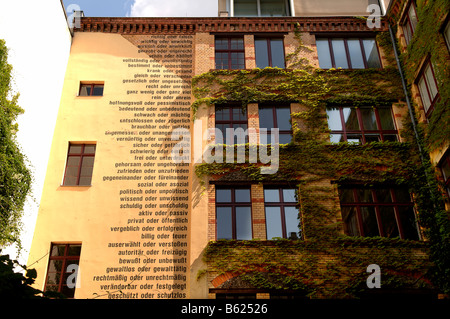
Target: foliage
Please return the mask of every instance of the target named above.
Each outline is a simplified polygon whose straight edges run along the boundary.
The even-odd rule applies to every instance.
[[[20,240],[19,236],[21,228],[21,219],[23,212],[23,207],[27,196],[30,190],[32,177],[30,172],[26,164],[26,160],[19,147],[16,140],[16,134],[19,126],[15,122],[18,116],[23,113],[23,109],[17,104],[19,95],[18,93],[13,95],[11,87],[11,73],[12,69],[11,65],[7,63],[7,49],[4,41],[0,39],[0,247],[10,244],[15,243],[20,247]]]
[[[11,260],[8,255],[0,255],[0,298],[5,299],[18,299],[41,298],[42,292],[31,287],[37,276],[36,269],[29,269],[25,266],[20,265],[16,260]],[[21,272],[14,272],[17,267],[21,268],[25,271],[25,275]]]
[[[278,173],[270,175],[259,174],[259,164],[245,163],[204,163],[195,166],[197,176],[201,179],[205,176],[217,181],[233,181],[257,183],[276,182],[287,183],[298,188],[300,213],[299,220],[304,241],[223,241],[211,242],[206,249],[205,256],[209,271],[218,274],[229,272],[237,274],[256,287],[268,289],[296,289],[307,292],[311,297],[354,297],[356,292],[349,287],[359,287],[366,274],[361,275],[361,266],[376,263],[385,271],[391,272],[390,285],[398,287],[412,287],[420,281],[410,280],[412,276],[422,276],[446,292],[450,291],[445,278],[449,278],[449,265],[445,250],[448,246],[448,221],[443,220],[443,202],[435,180],[431,182],[425,177],[431,166],[429,162],[422,164],[417,147],[417,142],[408,118],[404,118],[402,136],[406,142],[376,142],[360,145],[345,143],[333,144],[329,142],[325,109],[326,105],[369,105],[373,106],[390,105],[404,100],[400,77],[397,69],[391,65],[383,69],[349,70],[319,70],[310,68],[300,59],[300,69],[289,70],[273,68],[246,70],[219,70],[201,74],[193,79],[193,93],[196,99],[192,106],[195,115],[200,106],[225,103],[241,103],[244,109],[250,103],[300,103],[303,111],[292,114],[293,142],[280,147]],[[343,235],[335,186],[346,183],[365,185],[398,185],[408,188],[414,195],[420,225],[424,236],[430,240],[427,244],[395,238],[369,238],[347,237]],[[382,32],[377,36],[390,64],[395,62],[387,32]],[[406,273],[406,277],[394,274],[400,269]],[[246,151],[248,156],[251,146],[247,144]],[[431,263],[427,256],[426,252],[430,253]],[[303,51],[303,43],[298,45]],[[269,272],[270,276],[260,274]]]

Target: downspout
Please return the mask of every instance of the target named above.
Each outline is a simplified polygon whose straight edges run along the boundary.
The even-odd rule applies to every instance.
[[[392,28],[390,24],[388,23],[389,27],[389,31],[397,65],[400,75],[403,89],[408,109],[416,139],[417,145],[418,146],[422,164],[425,164],[425,160],[423,156],[422,147],[420,144],[419,134],[418,133],[415,119],[411,103],[409,98],[406,81],[405,80],[402,68],[395,43],[396,43],[395,37]],[[425,174],[428,176],[427,172],[425,170]]]

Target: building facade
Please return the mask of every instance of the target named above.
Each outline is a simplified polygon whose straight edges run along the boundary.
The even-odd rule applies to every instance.
[[[81,18],[74,35],[30,259],[38,273],[36,287],[49,291],[57,291],[74,298],[151,299],[170,298],[360,298],[386,296],[436,297],[442,292],[435,274],[439,272],[432,258],[434,238],[428,232],[435,223],[433,204],[423,192],[427,186],[404,91],[390,36],[387,18],[374,28],[364,18],[348,16],[299,16],[301,2],[283,1],[285,13],[265,17],[271,7],[264,1],[219,2],[219,18]],[[237,16],[242,13],[256,5],[257,17]]]

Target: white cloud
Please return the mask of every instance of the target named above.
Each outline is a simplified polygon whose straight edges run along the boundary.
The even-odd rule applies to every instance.
[[[131,17],[216,17],[218,14],[218,0],[197,0],[193,1],[183,0],[134,0],[130,10],[127,15]]]

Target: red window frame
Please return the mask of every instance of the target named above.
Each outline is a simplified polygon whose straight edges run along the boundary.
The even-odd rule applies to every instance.
[[[351,57],[350,52],[348,45],[348,40],[351,39],[359,40],[361,51],[362,56],[364,64],[364,69],[369,69],[368,61],[366,52],[364,47],[363,40],[367,39],[370,40],[375,40],[375,44],[377,51],[377,55],[380,68],[382,68],[382,64],[379,51],[378,44],[375,38],[369,36],[363,37],[359,36],[352,37],[347,35],[343,37],[342,36],[320,37],[317,38],[323,40],[328,40],[328,47],[331,60],[332,68],[336,68],[335,56],[332,43],[332,39],[342,39],[344,42],[345,54],[347,61],[348,69],[353,69],[351,61]]]
[[[263,38],[259,37],[255,37],[255,40],[261,40],[266,41],[266,47],[268,56],[268,67],[274,67],[273,66],[272,52],[271,41],[274,40],[281,40],[282,42],[282,47],[283,53],[282,51],[283,63],[283,68],[287,67],[286,66],[286,60],[284,42],[283,38],[277,37],[265,37]],[[258,65],[255,67],[259,68],[263,68],[267,67],[267,66],[258,66]],[[256,52],[256,47],[255,50],[255,55],[259,53]]]
[[[432,64],[429,58],[423,65],[420,72],[416,79],[415,83],[418,89],[421,100],[425,113],[426,117],[430,116],[434,108],[435,103],[438,101],[440,97],[438,85],[435,75],[434,69]],[[430,89],[430,84],[426,76],[426,72],[429,67],[432,75],[432,81],[434,81],[437,93],[433,97]],[[420,86],[420,82],[423,78],[426,90],[422,93]],[[424,102],[424,98],[423,93],[427,94],[427,97],[430,101],[430,105],[426,105]]]
[[[102,83],[80,83],[79,94],[78,96],[103,96],[104,84]],[[97,86],[102,88],[101,94],[94,94],[94,88]],[[89,88],[89,94],[82,94],[82,92],[83,88]]]
[[[391,130],[386,130],[382,129],[380,116],[378,110],[380,108],[373,108],[375,113],[377,126],[378,130],[368,130],[364,128],[363,120],[363,116],[361,112],[362,107],[355,107],[357,114],[358,122],[360,130],[346,130],[345,119],[343,109],[345,108],[349,108],[352,106],[334,106],[330,108],[335,108],[339,109],[340,118],[342,130],[332,130],[329,134],[341,134],[343,141],[347,141],[349,135],[361,135],[361,145],[370,142],[366,140],[366,137],[370,135],[377,135],[380,137],[380,141],[387,141],[387,136],[390,135],[390,136],[395,135],[397,142],[398,140],[398,133],[392,112],[392,108],[384,108],[390,110],[391,116],[392,121],[395,129]],[[370,106],[365,108],[371,108]]]
[[[232,237],[231,239],[236,240],[247,240],[245,239],[241,239],[237,238],[237,226],[236,207],[249,207],[250,209],[251,239],[253,238],[253,219],[251,191],[251,187],[247,187],[243,186],[235,187],[221,186],[216,188],[216,195],[215,199],[216,213],[216,240],[223,239],[225,238],[218,238],[218,233],[217,229],[218,225],[217,210],[218,207],[231,207],[231,211]],[[236,197],[235,190],[245,190],[249,190],[250,198],[248,202],[237,202]],[[228,202],[218,202],[217,191],[219,190],[231,190],[231,200]]]
[[[90,186],[91,180],[92,179],[93,165],[88,165],[84,163],[84,158],[95,158],[96,144],[82,144],[70,143],[66,162],[66,166],[63,183],[63,186]],[[75,165],[71,165],[72,159],[78,158],[78,163]],[[76,176],[69,173],[72,168],[76,168]],[[92,147],[94,148],[93,152],[87,151],[86,148],[88,147]],[[89,183],[84,182],[84,179],[81,183],[82,178],[89,178]],[[71,181],[70,177],[76,177],[76,182]],[[76,147],[80,147],[80,151],[72,151]],[[86,169],[87,171],[90,174],[86,174]]]
[[[226,132],[226,128],[233,128],[242,127],[245,132],[248,128],[248,115],[247,110],[242,108],[242,106],[226,105],[216,105],[215,108],[216,115],[215,118],[215,124],[216,128],[221,130],[223,138],[223,143],[225,144],[227,143],[226,138],[227,134]],[[229,110],[229,119],[225,120],[221,119],[218,119],[217,114],[219,110]],[[240,118],[236,118],[235,111],[241,112],[239,114],[245,115],[245,120]],[[248,134],[246,134],[245,139],[245,143],[249,142],[248,141]],[[225,132],[219,127],[225,128]],[[245,110],[245,114],[241,113]],[[234,139],[233,143],[237,142]]]
[[[271,135],[271,130],[279,127],[277,112],[277,109],[282,108],[286,108],[288,109],[290,114],[290,118],[292,119],[291,113],[291,109],[289,105],[277,105],[279,106],[271,105],[265,105],[263,104],[259,106],[259,113],[261,109],[271,109],[272,111],[273,124],[274,124],[272,128],[267,128],[267,139],[269,139]],[[291,125],[291,129],[289,130],[279,130],[279,136],[290,136],[290,141],[292,141],[293,136],[292,123]],[[280,144],[281,142],[281,137],[280,139]],[[259,115],[261,117],[260,112]],[[261,135],[260,135],[260,139],[261,139]],[[259,133],[262,134],[261,132]]]
[[[362,215],[362,207],[371,207],[375,209],[376,222],[379,236],[383,237],[387,237],[384,231],[385,225],[382,220],[381,211],[381,207],[392,207],[394,210],[394,215],[399,237],[402,239],[406,239],[419,240],[419,233],[416,224],[415,226],[417,233],[413,238],[407,238],[405,217],[400,210],[402,208],[410,208],[413,213],[415,218],[414,206],[410,197],[408,201],[402,201],[396,198],[396,188],[382,188],[382,190],[389,191],[392,201],[390,202],[382,202],[377,197],[375,188],[365,188],[341,187],[339,190],[341,208],[345,231],[348,235],[347,220],[343,210],[347,207],[355,209],[357,225],[359,236],[367,237],[364,230],[364,223]],[[360,198],[359,199],[358,190],[370,191],[371,195],[371,201],[365,201]],[[352,192],[354,201],[344,202],[342,196],[343,189]]]
[[[410,1],[405,10],[404,15],[401,21],[402,29],[406,44],[408,45],[411,41],[415,31],[416,26],[412,23],[410,15],[410,9],[413,8],[417,22],[418,22],[418,19],[416,5],[414,1]]]
[[[450,150],[447,150],[440,162],[438,166],[441,172],[443,178],[443,182],[447,197],[450,201]]]
[[[215,68],[218,69],[245,69],[245,48],[244,41],[243,37],[216,37],[215,40]],[[239,63],[238,67],[233,68],[232,57],[233,53],[241,53],[243,57],[243,64]],[[228,61],[227,65],[225,66],[220,67],[220,65],[218,65],[218,53],[227,55]],[[228,44],[227,49],[219,49],[217,43],[218,40],[227,40]],[[232,40],[238,40],[242,41],[242,48],[234,49],[232,49]]]
[[[52,243],[50,253],[49,261],[48,265],[44,291],[48,291],[57,292],[62,294],[69,298],[73,298],[75,293],[75,287],[70,289],[67,285],[67,278],[74,273],[68,271],[68,266],[74,264],[79,266],[79,263],[81,251],[81,244],[56,244]],[[75,255],[70,253],[76,245],[80,247],[74,250],[80,252]]]
[[[283,190],[292,189],[297,191],[296,189],[289,187],[265,187],[263,191],[270,190],[278,190],[279,202],[270,201],[266,201],[265,197],[264,203],[265,209],[268,207],[280,207],[280,214],[282,230],[282,237],[286,239],[301,239],[301,230],[299,227],[299,232],[296,234],[297,238],[293,238],[289,237],[287,233],[286,220],[285,207],[295,207],[299,211],[298,202],[291,202],[285,201]],[[267,233],[267,228],[266,231]]]

